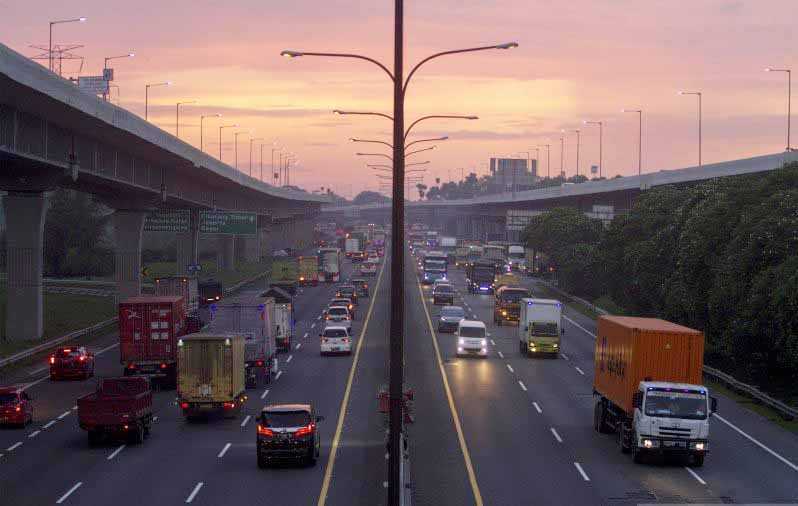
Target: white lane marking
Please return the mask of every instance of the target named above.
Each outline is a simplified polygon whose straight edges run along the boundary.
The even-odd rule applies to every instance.
[[[270,390],[269,389],[265,389],[265,391],[261,394],[260,398],[263,399],[267,396]]]
[[[115,458],[126,446],[124,444],[120,446],[110,454],[107,458],[108,462],[109,461]]]
[[[311,329],[315,328],[315,324],[316,325],[314,322],[311,326]]]
[[[496,346],[496,344],[494,340],[492,338],[491,340],[491,344],[494,346]]]
[[[500,351],[496,352],[498,353],[499,357],[503,359],[504,357],[503,353]]]
[[[158,416],[156,415],[157,416],[153,416],[152,421],[154,422],[158,420]]]
[[[689,467],[685,466],[685,469],[701,484],[706,486],[706,482],[693,470]]]
[[[570,360],[570,359],[566,354],[562,353],[561,352],[561,356],[566,360]]]
[[[585,375],[584,371],[582,369],[577,366],[575,366],[576,371],[581,375]]]
[[[241,427],[245,427],[247,423],[248,423],[251,418],[251,415],[247,415],[241,423],[240,425]]]
[[[286,360],[286,364],[290,362],[292,360],[293,356],[294,355],[289,355],[289,356]]]
[[[80,487],[82,486],[82,482],[78,482],[64,494],[56,501],[56,504],[60,504],[62,503],[73,493]]]
[[[387,489],[389,484],[388,481],[383,481],[383,488],[386,488]]]
[[[200,490],[204,484],[203,482],[198,482],[197,484],[192,491],[185,501],[187,503],[191,503]]]
[[[586,473],[579,462],[574,462],[574,464],[576,468],[579,472],[584,480],[589,482],[590,480],[589,476]]]
[[[41,432],[41,430],[37,430],[28,435],[28,438],[33,438],[40,434]]]
[[[65,412],[58,416],[57,419],[61,420],[62,419],[70,414],[70,411],[65,411]]]
[[[23,442],[20,441],[15,443],[6,449],[6,451],[13,451],[17,448],[21,446],[22,446]]]
[[[506,364],[508,370],[512,373],[514,373],[514,370],[510,364]]]
[[[47,429],[56,423],[56,422],[57,421],[53,420],[49,422],[42,427],[43,429]]]
[[[714,414],[713,417],[716,418],[767,452],[795,471],[798,472],[798,466],[789,460],[774,451],[730,422],[718,414]]]
[[[29,375],[32,376],[49,369],[49,365],[37,369],[30,372]]]
[[[74,411],[78,409],[78,406],[76,405],[72,407],[73,412]]]
[[[562,439],[554,427],[551,427],[550,430],[553,435],[558,442],[561,443],[564,441]]]
[[[310,333],[306,332],[303,337],[304,338],[308,338],[309,334]]]
[[[110,350],[119,346],[119,343],[116,343],[109,346],[95,352],[94,353],[95,357],[96,356],[100,355]]]
[[[297,343],[295,347],[296,350],[300,349],[302,345],[302,343]]]
[[[281,369],[279,372],[278,370],[277,376],[276,374],[275,380],[279,380],[279,379],[283,373],[283,372]]]
[[[525,384],[520,380],[519,379],[518,383],[522,390],[526,392],[527,390],[527,388]]]
[[[51,377],[48,375],[39,379],[27,384],[23,387],[22,386],[21,391],[24,391],[31,387],[49,379]]]
[[[536,410],[539,414],[542,414],[542,410],[538,403],[536,402],[534,402],[532,403]]]
[[[385,460],[389,460],[390,456],[390,454],[391,453],[387,452],[385,454]]]
[[[584,332],[589,335],[595,340],[596,336],[595,334],[589,331],[575,321],[566,316],[563,316],[563,318]]]
[[[318,317],[317,315],[317,320],[321,320],[321,316],[322,317],[320,314]]]
[[[231,443],[228,442],[219,453],[217,456],[217,458],[221,458],[224,456],[231,446]]]
[[[486,332],[486,336],[489,337],[491,336],[491,333],[490,332]]]

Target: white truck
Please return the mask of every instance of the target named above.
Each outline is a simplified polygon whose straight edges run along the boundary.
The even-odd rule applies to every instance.
[[[360,238],[346,238],[345,241],[345,247],[344,251],[347,258],[350,258],[354,253],[362,251],[361,250]]]
[[[519,340],[519,350],[522,355],[527,356],[539,354],[547,354],[555,357],[560,353],[561,336],[563,332],[562,315],[562,305],[559,301],[551,299],[523,298],[520,305],[520,314],[518,330]]]
[[[524,247],[519,245],[511,245],[508,247],[507,262],[511,270],[526,273],[528,268]]]

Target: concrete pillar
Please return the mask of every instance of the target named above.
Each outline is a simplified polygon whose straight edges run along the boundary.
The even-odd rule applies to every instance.
[[[259,249],[262,257],[270,258],[273,250],[272,240],[272,236],[271,227],[264,227],[258,229]]]
[[[45,193],[34,193],[10,192],[3,200],[6,222],[6,267],[8,275],[5,337],[12,341],[38,339],[43,335],[43,297],[42,293],[43,251],[43,236],[46,205]]]
[[[115,239],[115,277],[119,300],[123,300],[141,295],[141,249],[143,228],[147,211],[119,209],[115,211],[112,217]]]
[[[231,235],[223,235],[218,238],[218,265],[220,270],[235,270],[235,236]]]
[[[247,262],[254,263],[259,261],[260,257],[259,239],[257,234],[253,236],[245,236],[241,237],[242,251],[242,259]]]
[[[197,211],[192,211],[190,222],[190,231],[177,234],[177,256],[176,275],[187,275],[187,266],[199,264],[199,215]]]

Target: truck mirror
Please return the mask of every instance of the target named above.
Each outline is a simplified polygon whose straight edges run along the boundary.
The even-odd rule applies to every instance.
[[[718,403],[717,398],[713,397],[710,398],[711,407],[710,411],[710,415],[716,413],[717,411]]]
[[[639,391],[633,395],[633,401],[632,403],[634,408],[641,408],[642,406],[643,397],[643,393]]]

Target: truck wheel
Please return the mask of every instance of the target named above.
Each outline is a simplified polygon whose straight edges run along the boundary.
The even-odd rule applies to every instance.
[[[596,403],[594,411],[594,429],[599,433],[603,434],[609,432],[606,423],[606,410],[603,402],[600,401]]]
[[[690,467],[702,467],[704,463],[705,454],[701,453],[703,454],[693,454],[691,458]]]
[[[633,455],[633,459],[634,463],[639,464],[644,463],[645,459],[645,450],[638,447],[637,442],[637,438],[636,433],[632,432],[632,438],[631,451]]]

